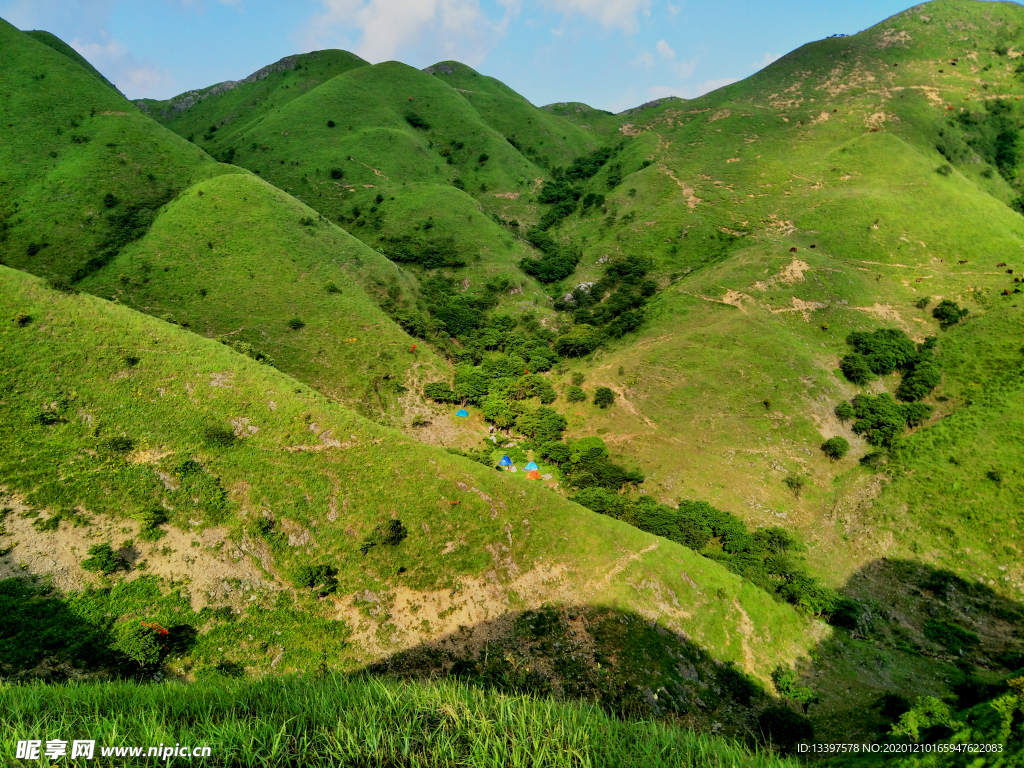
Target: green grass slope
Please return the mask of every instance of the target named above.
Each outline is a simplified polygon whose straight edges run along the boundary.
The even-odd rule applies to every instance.
[[[576,155],[590,151],[597,143],[586,132],[537,109],[505,86],[459,65],[437,65],[424,72],[393,62],[351,69],[323,82],[300,67],[271,74],[259,86],[291,94],[291,100],[253,99],[244,119],[235,119],[231,101],[245,86],[206,99],[176,114],[152,113],[176,133],[191,138],[215,156],[245,167],[311,206],[370,246],[397,260],[432,268],[469,268],[457,274],[476,292],[488,278],[505,271],[530,295],[538,290],[536,283],[520,273],[516,264],[533,251],[517,234],[540,216],[533,195],[548,166],[566,164]],[[217,131],[196,132],[192,116],[198,110]],[[461,87],[476,83],[478,90]]]
[[[399,299],[411,289],[393,265],[288,196],[235,167],[213,162],[206,153],[160,126],[63,55],[4,24],[6,90],[1,103],[10,139],[0,185],[6,190],[0,227],[2,260],[9,265],[125,301],[161,317],[168,315],[200,332],[237,344],[367,413],[401,424],[405,416],[398,404],[413,368],[437,366],[427,349],[416,360],[408,351],[414,342],[375,304],[390,291]],[[218,258],[209,271],[195,266],[198,255]],[[311,325],[303,331],[288,328],[294,317]],[[212,185],[183,194],[195,181]],[[340,293],[328,293],[326,287],[333,283]]]
[[[43,30],[29,30],[26,34],[64,55],[91,73],[95,77],[116,91],[118,89],[97,70],[82,56],[75,49],[53,34]]]
[[[60,641],[65,615],[75,638],[94,637],[81,652],[98,665],[132,618],[201,630],[197,642],[177,652],[179,673],[228,663],[259,671],[309,668],[321,653],[331,667],[378,664],[395,671],[443,671],[460,658],[487,679],[518,681],[529,689],[603,698],[616,706],[676,715],[691,723],[707,723],[714,712],[743,711],[747,719],[768,700],[748,674],[765,681],[780,658],[798,658],[820,632],[795,612],[719,566],[677,545],[567,502],[545,487],[428,447],[360,418],[297,381],[221,345],[94,296],[54,293],[33,277],[2,267],[0,474],[5,489],[3,575],[47,574],[53,554],[68,562],[58,581],[63,597],[5,585],[18,669],[22,675],[56,652],[55,663],[75,664],[74,644]],[[109,577],[97,581],[82,568],[87,549],[106,542],[119,555]],[[303,573],[324,566],[321,598],[304,586]],[[40,636],[37,614],[56,624]],[[279,661],[265,651],[272,645],[281,649]],[[742,717],[729,732],[742,732]]]
[[[125,244],[142,235],[163,204],[196,180],[237,170],[213,162],[204,152],[170,133],[139,112],[126,99],[67,56],[0,21],[0,44],[3,48],[4,85],[0,100],[0,127],[5,132],[0,157],[0,258],[5,264],[51,277],[73,278],[100,269]],[[108,208],[104,200],[123,201],[117,213]]]
[[[177,322],[205,336],[224,340],[369,416],[380,416],[400,426],[406,417],[398,399],[411,386],[418,389],[420,379],[435,379],[447,368],[426,348],[410,351],[415,342],[382,311],[372,294],[409,293],[408,281],[396,266],[286,194],[250,174],[230,174],[192,186],[169,204],[143,238],[125,248],[108,266],[79,283],[83,290]]]
[[[816,547],[822,573],[838,583],[895,544],[890,533],[850,540],[854,513],[883,490],[875,478],[856,463],[869,449],[831,410],[860,391],[836,371],[850,331],[899,327],[919,341],[936,334],[941,360],[954,345],[964,361],[944,369],[945,383],[926,401],[936,407],[932,425],[965,403],[953,394],[964,386],[980,392],[1009,386],[994,360],[1013,357],[1024,341],[1015,327],[1018,284],[1005,272],[1021,270],[1024,218],[1005,204],[1015,196],[1020,160],[993,155],[996,128],[1017,131],[1024,121],[1018,99],[1024,91],[1007,54],[1024,22],[1021,10],[1010,4],[932,2],[852,37],[814,42],[776,62],[757,76],[690,102],[669,102],[621,118],[622,130],[636,138],[621,156],[623,181],[607,195],[605,211],[567,218],[557,234],[587,245],[573,282],[596,279],[604,256],[635,254],[653,259],[663,285],[639,339],[599,354],[589,365],[588,381],[614,386],[627,401],[616,412],[580,407],[576,434],[609,433],[624,455],[640,461],[662,498],[700,495],[761,525],[782,519],[804,530]],[[940,298],[953,298],[976,315],[991,315],[942,332],[930,312]],[[824,438],[842,434],[856,447],[844,461],[831,462],[817,449]],[[982,559],[985,579],[1016,583],[998,569],[1004,544],[994,541]],[[1004,329],[995,354],[970,328],[975,321]],[[813,483],[797,499],[783,482],[788,475],[808,475]],[[965,515],[946,523],[972,539],[974,525]],[[1013,456],[1011,434],[992,440],[992,450]],[[895,391],[899,377],[875,380],[869,391]],[[901,494],[921,493],[912,481]],[[984,483],[967,492],[988,495]],[[941,515],[934,507],[919,522]],[[916,511],[934,502],[908,503]]]
[[[532,105],[528,100],[500,81],[481,74],[466,65],[453,61],[443,61],[428,67],[423,71],[443,81],[463,95],[487,124],[515,143],[520,152],[541,167],[549,170],[557,166],[566,167],[578,156],[587,154],[598,146],[593,133]]]

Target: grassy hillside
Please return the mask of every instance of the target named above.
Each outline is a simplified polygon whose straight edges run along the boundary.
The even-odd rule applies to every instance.
[[[194,181],[238,170],[213,162],[204,152],[173,135],[142,114],[123,97],[69,57],[0,21],[0,44],[4,51],[4,83],[0,98],[0,125],[6,133],[0,153],[0,256],[5,264],[49,277],[69,279],[83,276],[101,268],[126,244],[141,236],[165,203]],[[108,199],[125,203],[115,212],[106,205]]]
[[[453,61],[444,61],[425,68],[425,72],[444,82],[464,96],[485,123],[513,142],[519,151],[539,166],[548,170],[557,166],[567,167],[577,156],[586,154],[598,146],[592,133],[567,121],[556,118],[549,111],[535,107],[519,94],[500,81],[481,74],[466,65]]]
[[[247,173],[214,178],[190,188],[169,204],[144,237],[122,251],[106,268],[81,282],[82,289],[177,323],[207,337],[222,339],[369,416],[380,414],[391,423],[402,425],[406,416],[398,401],[403,393],[423,380],[436,378],[447,370],[427,348],[412,350],[414,342],[380,308],[363,286],[383,299],[389,290],[399,296],[410,288],[397,267],[291,197]]]
[[[67,58],[52,40],[46,46],[4,24],[2,31],[8,89],[0,102],[0,112],[20,120],[6,127],[11,135],[0,186],[11,191],[3,202],[0,250],[4,263],[120,301],[236,345],[369,414],[399,425],[407,419],[398,401],[420,368],[431,370],[439,365],[427,348],[410,355],[413,342],[377,305],[391,293],[397,311],[413,289],[395,266],[287,195],[235,167],[214,162],[206,153],[163,128]],[[288,324],[297,319],[309,327],[293,329]]]
[[[445,61],[422,72],[393,61],[380,65],[352,68],[332,79],[318,75],[312,62],[274,73],[258,84],[246,84],[202,101],[177,111],[151,106],[155,118],[216,156],[247,168],[311,206],[387,257],[422,270],[450,269],[476,295],[490,278],[504,274],[532,300],[539,286],[519,271],[518,262],[534,252],[520,235],[542,215],[533,193],[552,167],[565,165],[599,145],[587,132],[534,107],[509,88],[462,65]],[[244,96],[255,87],[291,94],[290,100]],[[234,104],[244,98],[248,110],[240,120]],[[343,57],[343,52],[324,51],[322,57]]]
[[[72,47],[53,34],[43,30],[32,30],[25,33],[67,57],[91,73],[95,77],[116,91],[118,89],[108,80]]]
[[[807,715],[823,741],[888,739],[919,696],[972,708],[977,685],[998,686],[1024,654],[1020,520],[1021,307],[1024,87],[1017,60],[1024,47],[1024,10],[1013,4],[939,1],[909,10],[855,36],[808,43],[751,78],[694,100],[665,99],[615,116],[572,103],[537,109],[500,83],[451,61],[420,71],[393,62],[372,66],[336,51],[284,60],[237,88],[219,86],[146,108],[180,137],[133,111],[123,113],[141,155],[89,154],[103,135],[99,103],[119,96],[55,51],[5,27],[1,44],[16,52],[4,110],[37,112],[57,97],[89,129],[61,150],[61,109],[29,122],[0,179],[17,193],[5,213],[4,262],[48,277],[70,276],[96,297],[56,294],[26,275],[5,271],[0,477],[8,497],[0,576],[51,575],[52,583],[3,582],[0,598],[19,612],[11,647],[29,647],[34,616],[64,616],[93,640],[93,655],[23,654],[18,675],[132,670],[127,628],[137,620],[180,626],[158,660],[182,678],[333,667],[417,677],[448,672],[500,690],[592,699],[619,713],[656,715],[733,734],[806,736]],[[541,481],[492,469],[503,455],[540,464]],[[385,425],[405,426],[425,442],[461,448],[462,457],[405,439]]]
[[[1007,52],[1024,19],[1016,5],[938,2],[901,15],[859,35],[806,45],[752,78],[691,102],[672,102],[620,117],[623,131],[636,136],[621,158],[622,181],[608,192],[603,170],[588,188],[606,190],[605,210],[574,212],[555,233],[586,246],[572,282],[596,280],[604,257],[631,254],[652,258],[663,289],[652,302],[640,339],[600,352],[581,367],[592,386],[611,385],[622,397],[622,408],[578,408],[569,425],[574,435],[600,434],[648,473],[647,487],[664,499],[699,495],[760,525],[786,520],[815,544],[810,556],[824,577],[838,584],[875,557],[919,546],[927,561],[954,568],[957,555],[896,531],[930,529],[938,518],[970,547],[971,576],[999,582],[1015,596],[1022,577],[1001,569],[1015,540],[980,534],[975,517],[955,513],[921,485],[920,471],[892,485],[856,460],[875,449],[833,415],[834,406],[860,392],[897,391],[900,376],[882,377],[859,389],[837,370],[850,331],[897,327],[919,341],[936,334],[943,375],[941,386],[925,399],[935,413],[895,456],[915,456],[955,419],[974,419],[957,410],[989,391],[1008,413],[1020,383],[1010,375],[1020,344],[1015,276],[1024,239],[1024,219],[1006,204],[1015,197],[1020,160],[996,162],[994,127],[1019,126],[1021,85]],[[996,408],[957,438],[972,442],[982,464],[1013,463],[1012,427]],[[964,493],[980,500],[1005,491],[1017,504],[1019,491],[988,479],[979,465]],[[967,321],[943,331],[931,311],[947,297],[970,309]],[[824,439],[839,434],[855,447],[847,458],[832,463],[818,448]],[[900,522],[863,524],[867,513],[881,493],[880,506],[900,511]],[[934,458],[936,489],[957,465]],[[798,498],[783,482],[793,475],[811,479]],[[982,524],[1000,527],[1002,513],[994,511]]]
[[[694,552],[568,502],[544,486],[423,445],[355,416],[295,380],[214,342],[95,297],[55,293],[30,276],[3,269],[1,326],[3,377],[0,474],[6,487],[2,576],[52,574],[58,592],[4,583],[10,615],[8,674],[128,666],[124,622],[155,621],[192,639],[168,653],[167,662],[182,675],[225,664],[256,672],[307,669],[320,658],[334,669],[369,664],[403,674],[450,670],[457,661],[481,679],[530,690],[602,699],[619,709],[673,713],[688,723],[705,723],[713,712],[740,712],[733,734],[771,700],[764,682],[780,657],[798,657],[817,633],[792,609]],[[109,575],[91,577],[89,566]]]

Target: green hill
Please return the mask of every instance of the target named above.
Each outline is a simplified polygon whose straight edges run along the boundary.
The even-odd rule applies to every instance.
[[[280,108],[326,81],[349,70],[368,65],[360,57],[344,51],[327,50],[286,57],[257,71],[238,81],[228,81],[163,100],[142,99],[135,102],[139,107],[179,135],[196,139],[206,135],[211,149],[215,147],[223,151],[269,112]]]
[[[5,75],[11,85],[0,104],[10,135],[0,185],[7,191],[0,214],[0,257],[6,264],[120,301],[233,344],[373,416],[401,425],[407,420],[397,402],[414,378],[439,367],[428,348],[409,354],[414,341],[382,311],[377,301],[391,293],[396,313],[414,288],[395,266],[285,194],[236,167],[214,162],[205,152],[158,125],[65,56],[4,24]],[[309,326],[295,330],[288,325],[296,320]]]

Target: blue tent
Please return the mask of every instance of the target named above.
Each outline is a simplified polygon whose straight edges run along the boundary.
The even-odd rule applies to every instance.
[[[461,417],[468,417],[468,413],[469,412],[464,409],[460,409],[456,414],[456,416]]]
[[[540,470],[537,464],[531,461],[525,467],[526,471],[536,470]]]
[[[499,466],[504,467],[512,466],[512,462],[508,456],[503,456],[499,462]]]

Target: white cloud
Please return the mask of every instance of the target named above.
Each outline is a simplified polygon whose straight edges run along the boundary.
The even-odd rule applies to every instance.
[[[769,52],[766,52],[761,62],[755,65],[758,70],[762,69],[768,66],[775,61],[782,57],[778,54],[773,54]]]
[[[633,60],[633,65],[637,67],[642,67],[649,70],[654,63],[654,59],[650,52],[644,50]]]
[[[548,9],[569,15],[576,14],[594,19],[605,28],[617,28],[627,33],[636,32],[638,28],[637,13],[647,18],[650,14],[650,0],[541,0],[541,5]]]
[[[504,34],[510,20],[519,14],[519,0],[499,0],[505,11],[503,19],[492,21],[481,8],[478,0],[322,0],[323,11],[310,17],[295,35],[297,41],[306,51],[335,46],[348,48],[371,62],[390,60],[401,54],[406,59],[411,52],[418,59],[430,59],[430,64],[439,59],[456,59],[472,64],[480,62],[499,37]]]
[[[681,8],[670,1],[666,5],[669,16],[674,16],[678,14],[681,10]]]
[[[674,59],[676,54],[669,44],[664,40],[659,40],[655,46],[658,53],[663,57],[667,59]]]
[[[175,95],[175,82],[169,70],[163,70],[137,59],[125,45],[101,32],[100,37],[104,42],[87,43],[77,38],[70,41],[70,45],[100,71],[121,91],[130,99],[145,97],[156,98],[165,98]]]

